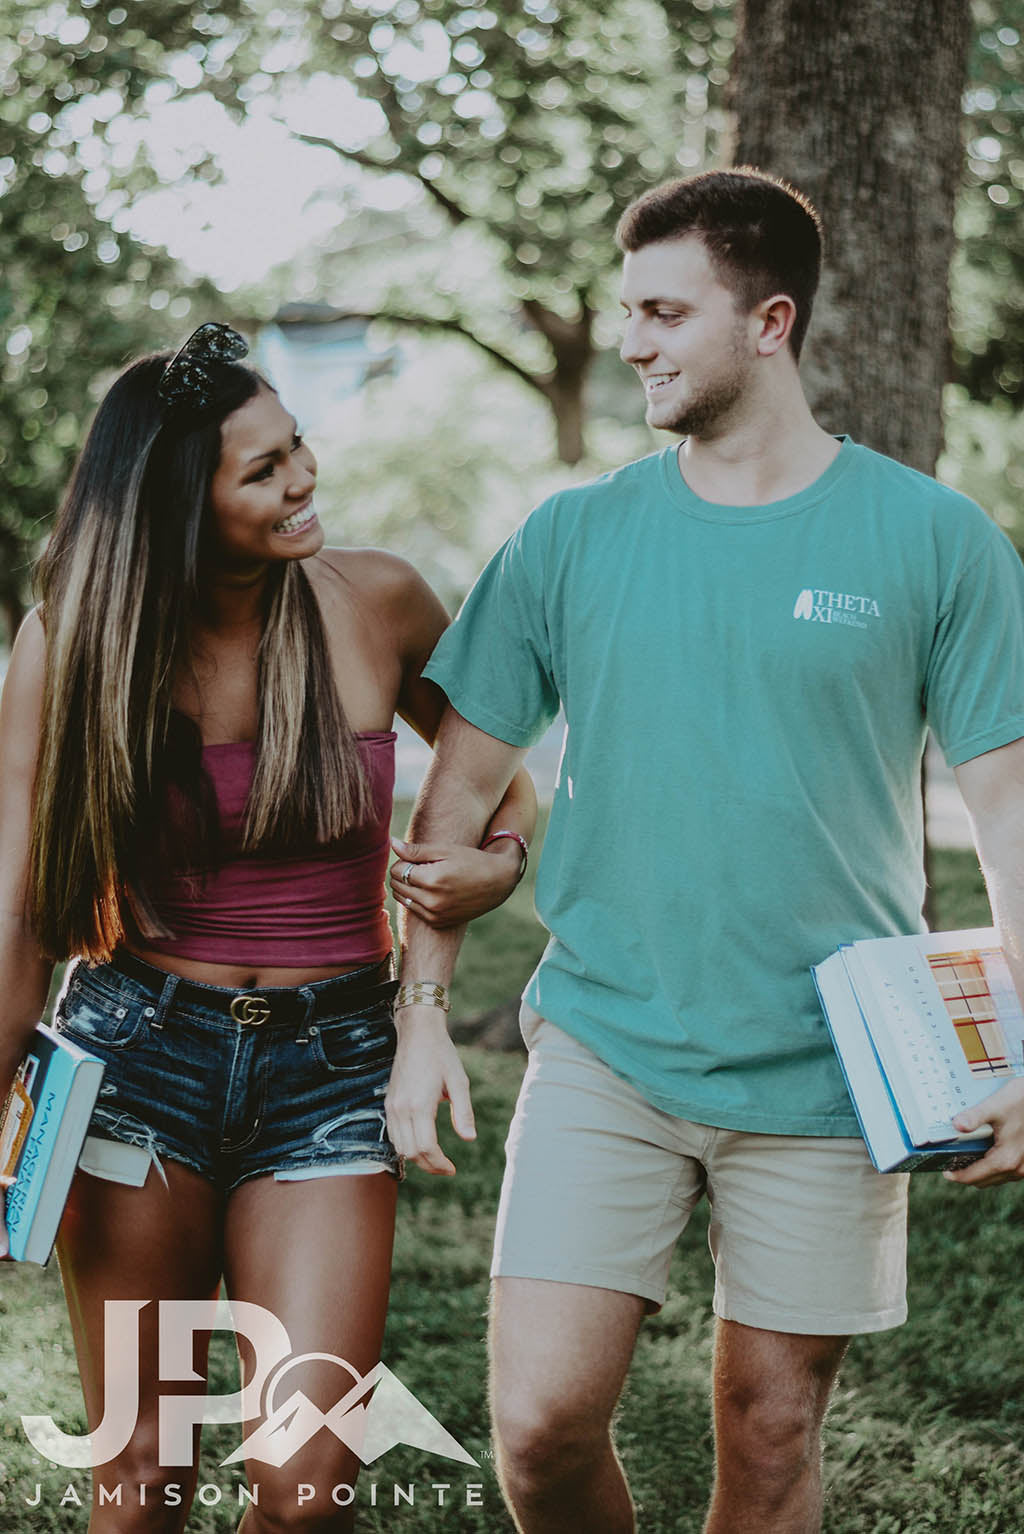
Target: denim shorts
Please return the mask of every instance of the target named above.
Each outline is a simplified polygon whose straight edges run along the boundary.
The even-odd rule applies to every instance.
[[[383,1104],[397,1041],[392,1015],[395,986],[392,957],[337,977],[292,988],[272,987],[251,993],[187,981],[119,950],[111,963],[92,966],[78,960],[70,969],[56,1008],[53,1026],[104,1062],[105,1070],[80,1167],[116,1181],[141,1183],[151,1163],[160,1171],[162,1156],[190,1167],[226,1193],[253,1177],[272,1174],[280,1180],[301,1180],[333,1173],[388,1171],[400,1176],[400,1161],[387,1135]],[[143,1175],[130,1175],[130,1156],[121,1146],[133,1147]]]

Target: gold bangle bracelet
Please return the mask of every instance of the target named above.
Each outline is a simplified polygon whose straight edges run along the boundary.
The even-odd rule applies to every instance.
[[[448,987],[433,981],[418,981],[400,985],[395,998],[395,1009],[413,1005],[425,1005],[439,1008],[446,1013],[450,1010],[450,995]]]

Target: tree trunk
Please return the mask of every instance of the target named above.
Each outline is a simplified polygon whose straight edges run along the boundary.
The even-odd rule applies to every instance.
[[[535,300],[526,300],[522,306],[525,318],[546,340],[554,357],[554,369],[541,383],[555,419],[558,457],[561,462],[574,466],[583,457],[586,449],[584,434],[585,404],[584,394],[587,376],[594,355],[593,334],[593,311],[583,299],[578,317],[569,321]]]
[[[825,223],[826,261],[802,368],[809,400],[821,424],[931,474],[941,445],[941,390],[949,374],[948,275],[954,240],[953,217],[962,159],[960,124],[970,22],[968,0],[847,0],[832,6],[816,0],[743,0],[733,76],[734,105],[738,116],[735,159],[789,179],[815,202]]]
[[[960,122],[970,25],[968,0],[844,0],[825,6],[819,0],[740,0],[740,28],[732,74],[733,102],[737,115],[736,160],[787,178],[810,197],[823,217],[826,260],[802,367],[805,389],[819,423],[930,474],[934,472],[942,437],[942,388],[949,374],[948,277],[954,242],[953,218],[962,160]],[[926,919],[930,918],[931,858],[926,842]]]
[[[568,465],[574,465],[580,461],[586,450],[584,434],[584,395],[585,373],[577,370],[572,376],[560,378],[556,375],[546,391],[555,420],[557,453],[559,461]]]

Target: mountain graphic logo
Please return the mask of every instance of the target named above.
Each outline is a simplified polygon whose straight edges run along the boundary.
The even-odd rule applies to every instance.
[[[324,1428],[349,1447],[364,1465],[369,1465],[400,1443],[474,1467],[479,1464],[383,1363],[379,1363],[364,1377],[343,1359],[327,1353],[306,1353],[286,1360],[268,1381],[264,1399],[264,1419],[237,1448],[220,1463],[224,1466],[251,1458],[279,1468]],[[334,1362],[352,1381],[335,1405],[324,1413],[299,1387],[284,1395],[287,1373],[309,1361]]]
[[[793,618],[811,620],[814,607],[814,594],[812,589],[805,588],[799,593],[793,611]]]

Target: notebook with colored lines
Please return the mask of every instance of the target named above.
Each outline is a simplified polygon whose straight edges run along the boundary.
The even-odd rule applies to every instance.
[[[932,1169],[963,1165],[983,1154],[991,1143],[991,1132],[958,1135],[950,1121],[956,1113],[981,1101],[1014,1076],[1024,1075],[1024,1014],[994,928],[857,941],[843,946],[811,971],[871,1158],[880,1171]]]

